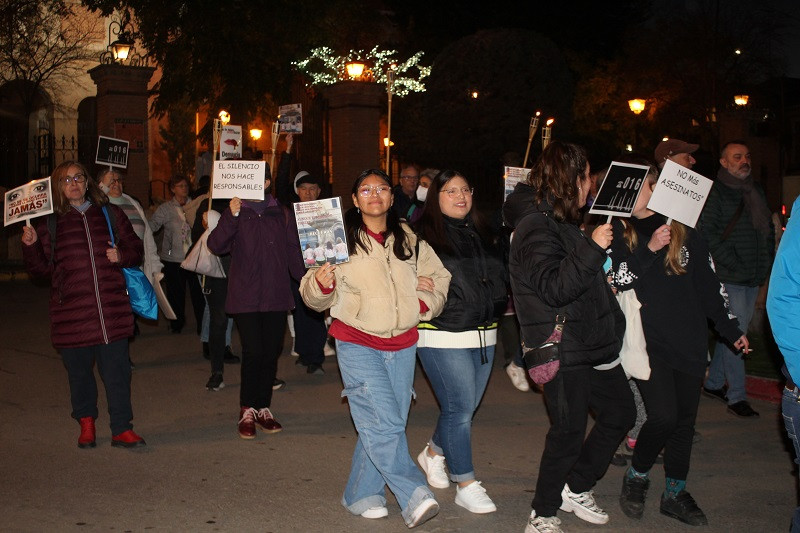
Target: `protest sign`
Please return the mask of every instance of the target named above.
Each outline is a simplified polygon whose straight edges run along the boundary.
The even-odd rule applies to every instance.
[[[266,173],[266,162],[261,161],[228,160],[226,161],[214,161],[213,168],[211,197],[215,199],[237,197],[241,199],[264,200],[264,184]]]
[[[612,161],[589,211],[590,214],[594,214],[623,217],[627,218],[631,216],[634,207],[650,167],[642,165],[631,164]]]
[[[694,228],[714,182],[690,170],[678,164],[671,160],[667,160],[647,207],[652,210]]]
[[[242,127],[239,125],[227,125],[222,127],[220,138],[220,159],[224,160],[233,159],[242,159]]]
[[[295,133],[302,134],[303,130],[302,115],[302,104],[290,104],[288,105],[279,106],[279,115],[278,119],[281,133]]]
[[[504,201],[520,181],[527,181],[531,170],[527,168],[504,166]]]
[[[333,264],[348,262],[349,258],[340,197],[293,203],[297,224],[298,232],[305,268],[321,266],[327,262]]]
[[[129,142],[125,140],[99,136],[98,140],[95,164],[108,165],[114,167],[127,168],[127,164],[129,147]]]
[[[51,184],[51,177],[32,181],[16,188],[6,192],[4,198],[4,226],[14,223],[49,214],[53,212]]]

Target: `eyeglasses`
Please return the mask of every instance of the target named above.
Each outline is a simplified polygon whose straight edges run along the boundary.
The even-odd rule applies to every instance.
[[[472,196],[474,189],[466,187],[456,188],[458,187],[454,187],[449,189],[445,189],[440,192],[447,194],[449,198],[454,198],[462,194],[465,197]]]
[[[405,180],[417,180],[420,178],[417,176],[412,176],[414,175],[408,176],[410,175],[402,176],[401,174],[400,179]]]
[[[82,172],[73,176],[67,176],[60,180],[66,184],[69,184],[73,182],[76,183],[81,184],[86,181],[86,177]]]
[[[376,186],[366,186],[358,188],[358,195],[365,198],[372,196],[374,192],[375,193],[380,196],[390,191],[390,187],[385,185],[380,185]]]
[[[122,179],[118,178],[113,178],[110,180],[110,184],[121,183],[122,183]]]

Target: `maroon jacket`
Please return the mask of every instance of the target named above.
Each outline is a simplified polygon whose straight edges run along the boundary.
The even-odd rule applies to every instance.
[[[26,268],[32,276],[51,276],[50,314],[52,343],[57,348],[75,348],[109,343],[133,336],[133,316],[121,267],[137,266],[142,261],[143,243],[134,232],[130,222],[121,209],[109,204],[107,208],[114,211],[116,239],[120,255],[120,263],[111,263],[106,256],[110,238],[107,223],[101,208],[91,205],[84,214],[74,208],[57,218],[55,257],[51,264],[51,241],[46,217],[38,218],[36,225],[38,240],[31,246],[22,245]]]

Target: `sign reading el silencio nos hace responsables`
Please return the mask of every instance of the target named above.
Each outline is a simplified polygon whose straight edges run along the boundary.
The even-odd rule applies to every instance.
[[[216,199],[237,197],[241,199],[264,200],[264,185],[266,173],[266,162],[262,161],[228,160],[214,162],[212,182],[212,198]]]
[[[667,160],[647,207],[652,210],[694,228],[714,182],[670,160]]]

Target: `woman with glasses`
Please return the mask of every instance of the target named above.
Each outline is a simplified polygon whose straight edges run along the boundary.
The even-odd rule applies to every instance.
[[[166,284],[167,298],[176,316],[175,320],[171,321],[170,328],[171,333],[181,333],[186,321],[185,310],[186,287],[188,287],[196,322],[197,335],[201,334],[202,322],[205,306],[205,302],[197,275],[193,272],[181,269],[180,265],[191,247],[191,228],[188,223],[184,209],[189,199],[190,187],[188,179],[180,174],[169,179],[169,188],[173,196],[171,200],[162,203],[155,212],[149,222],[150,228],[154,233],[163,228],[160,256],[164,265],[163,271]]]
[[[634,400],[618,356],[626,323],[606,277],[607,250],[612,240],[612,224],[600,224],[589,237],[580,230],[580,209],[585,205],[590,186],[590,169],[585,150],[577,145],[555,141],[549,144],[534,164],[526,187],[516,187],[504,205],[504,219],[514,230],[509,259],[510,279],[524,347],[536,347],[545,342],[554,331],[557,322],[564,324],[559,353],[560,367],[554,379],[544,384],[543,390],[551,423],[540,462],[539,473],[526,533],[560,533],[558,510],[575,513],[577,517],[594,524],[606,524],[610,516],[596,503],[592,489],[598,479],[603,476],[618,445],[635,420]],[[586,427],[590,409],[595,414],[595,424],[587,436]]]
[[[123,211],[109,202],[106,196],[89,176],[88,170],[77,161],[66,161],[53,170],[52,181],[54,214],[37,219],[36,228],[24,226],[22,236],[22,249],[27,270],[31,275],[51,278],[50,310],[51,336],[53,344],[60,353],[69,378],[72,415],[80,424],[79,448],[92,448],[96,446],[97,386],[94,374],[95,363],[105,386],[112,437],[111,446],[134,447],[145,445],[145,441],[133,431],[130,394],[131,370],[129,359],[129,338],[133,335],[134,321],[125,281],[121,268],[139,265],[143,254],[143,245]],[[103,208],[112,212],[114,239],[109,233],[109,227]]]
[[[417,458],[430,485],[437,488],[448,488],[451,480],[457,484],[455,503],[474,513],[488,513],[496,511],[496,507],[476,478],[472,462],[471,430],[472,420],[486,388],[494,360],[498,319],[505,309],[507,301],[507,277],[498,235],[493,235],[473,205],[472,189],[464,176],[455,170],[443,170],[430,183],[428,199],[417,229],[420,235],[434,250],[452,276],[444,311],[434,319],[420,323],[418,349],[419,358],[436,395],[441,411],[434,433]],[[445,472],[445,460],[450,476]]]
[[[410,228],[401,222],[391,207],[393,200],[390,178],[381,170],[369,169],[359,175],[352,186],[352,199],[355,206],[345,213],[345,225],[350,257],[348,262],[335,265],[328,263],[307,273],[301,283],[301,295],[310,308],[321,311],[329,308],[333,320],[328,333],[336,339],[337,356],[344,387],[342,395],[348,399],[352,419],[358,433],[350,474],[342,499],[343,505],[353,514],[368,518],[387,517],[385,485],[389,487],[400,505],[403,519],[408,527],[418,526],[438,513],[439,507],[422,474],[410,457],[405,431],[413,389],[418,322],[438,315],[445,302],[450,276],[437,256],[425,242],[418,242]]]

